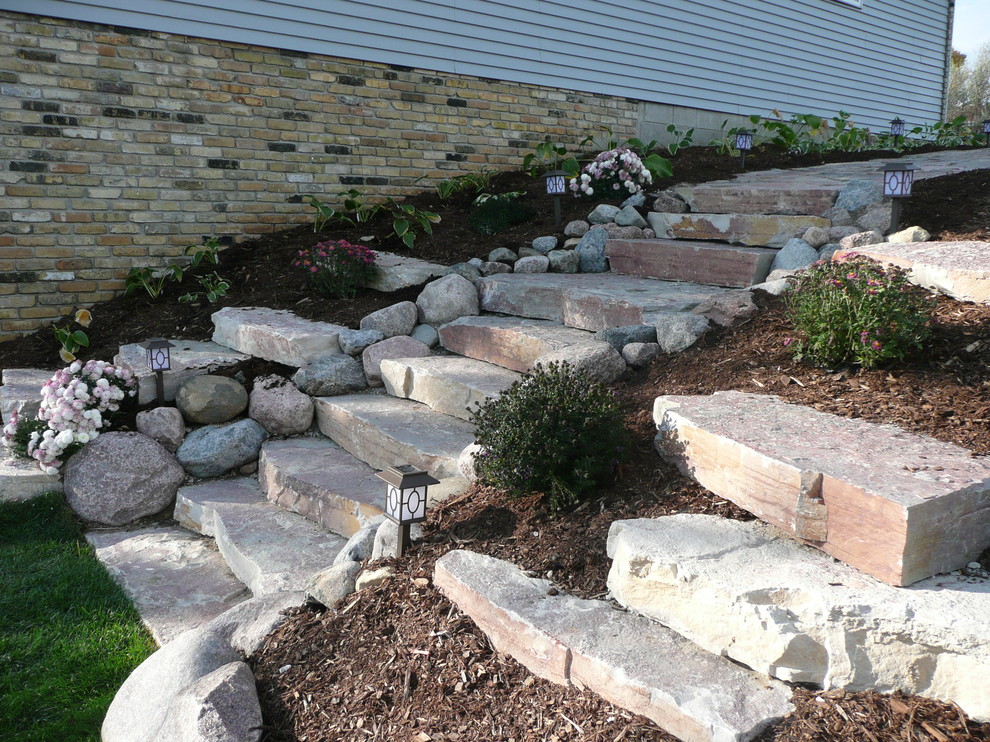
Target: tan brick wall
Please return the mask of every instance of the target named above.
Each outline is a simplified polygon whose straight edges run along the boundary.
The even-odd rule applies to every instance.
[[[113,297],[131,267],[160,266],[206,235],[236,241],[312,220],[312,209],[289,199],[304,193],[335,193],[354,186],[370,196],[401,195],[423,187],[411,185],[418,177],[440,178],[481,167],[518,168],[525,153],[546,136],[570,144],[606,124],[620,137],[636,133],[637,101],[256,47],[11,13],[0,11],[0,341],[35,330],[74,308]]]

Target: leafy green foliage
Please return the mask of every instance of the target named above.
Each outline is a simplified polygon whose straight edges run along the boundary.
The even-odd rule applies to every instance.
[[[81,330],[73,330],[71,324],[67,327],[53,326],[53,331],[61,347],[59,354],[61,359],[67,363],[71,363],[76,357],[81,348],[88,347],[90,343],[87,334]],[[74,315],[73,322],[87,328],[93,319],[90,310],[80,309]]]
[[[537,177],[547,172],[556,171],[562,171],[573,178],[580,170],[577,158],[568,155],[566,147],[556,144],[547,136],[544,141],[536,146],[533,152],[527,154],[523,161],[523,170],[533,177]]]
[[[517,496],[535,492],[545,493],[553,510],[571,506],[592,495],[613,476],[626,451],[625,436],[618,400],[611,391],[565,364],[538,366],[531,376],[513,385],[498,397],[487,401],[471,413],[477,429],[477,442],[483,449],[475,455],[476,469],[481,481]]]
[[[399,203],[388,197],[381,208],[390,212],[393,220],[392,225],[394,234],[400,238],[407,248],[412,249],[420,232],[432,235],[432,225],[441,221],[441,217],[437,213],[419,209],[409,203]]]
[[[514,201],[525,195],[526,191],[508,191],[498,194],[486,193],[482,193],[477,196],[471,204],[475,206],[480,206],[490,201]]]
[[[678,130],[674,123],[670,123],[665,130],[673,136],[672,141],[666,145],[666,149],[671,156],[676,155],[679,150],[689,147],[693,143],[694,127],[686,131]]]
[[[192,254],[191,267],[196,268],[203,262],[215,265],[219,265],[219,256],[220,244],[218,238],[212,237],[207,239],[200,245],[189,245],[184,250],[185,255]]]
[[[657,147],[657,140],[646,142],[634,137],[621,142],[615,138],[613,131],[610,127],[604,126],[601,131],[607,136],[603,138],[595,135],[588,135],[579,145],[584,148],[590,147],[600,152],[619,149],[629,149],[639,155],[644,165],[654,180],[673,176],[673,170],[671,162],[654,151]],[[573,177],[579,173],[567,173]]]
[[[216,302],[220,298],[226,296],[227,292],[230,288],[230,283],[215,272],[213,273],[196,277],[202,291],[190,292],[179,297],[179,301],[183,303],[189,303],[197,300],[201,297],[206,299],[211,304]]]
[[[536,211],[517,199],[524,192],[507,192],[502,194],[482,194],[475,200],[473,209],[469,217],[469,223],[472,229],[485,236],[491,236],[518,224],[524,223],[535,217]]]
[[[817,263],[801,276],[787,300],[788,310],[797,335],[796,339],[788,339],[796,357],[830,369],[848,362],[872,369],[886,361],[903,359],[909,351],[921,348],[929,335],[934,298],[929,292],[908,282],[904,270],[891,266],[886,267],[869,258],[857,257],[848,260]]]
[[[478,171],[460,174],[440,181],[434,186],[441,201],[447,201],[457,194],[466,192],[479,193],[490,187],[493,179],[497,172],[493,169],[485,167]],[[418,182],[428,176],[424,176],[414,182]]]
[[[17,417],[16,428],[13,435],[10,450],[19,458],[31,460],[28,450],[28,446],[32,434],[36,432],[40,434],[48,429],[47,421],[36,418]]]
[[[183,268],[174,264],[158,269],[153,269],[146,267],[131,269],[125,278],[125,294],[129,295],[140,289],[144,289],[150,298],[157,299],[162,295],[168,283],[173,282],[181,282],[183,274]]]
[[[432,234],[432,225],[441,221],[441,217],[436,213],[419,209],[411,204],[399,203],[390,197],[380,204],[369,205],[364,202],[365,195],[357,189],[352,188],[337,194],[342,200],[345,211],[341,212],[321,202],[313,195],[303,196],[303,200],[318,210],[314,223],[314,231],[319,232],[328,227],[345,225],[353,227],[370,221],[383,211],[389,213],[392,219],[393,232],[408,248],[412,249],[420,233]]]

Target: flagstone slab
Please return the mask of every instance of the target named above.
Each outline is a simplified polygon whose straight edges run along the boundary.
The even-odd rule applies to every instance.
[[[441,345],[446,349],[463,356],[483,361],[518,372],[529,372],[542,356],[577,346],[586,346],[596,342],[593,335],[584,331],[566,327],[555,322],[507,317],[485,317],[464,317],[442,326],[439,331]]]
[[[654,417],[659,433],[655,443],[663,456],[712,492],[731,501],[790,534],[891,585],[907,585],[939,573],[958,569],[977,558],[990,543],[990,463],[960,447],[886,425],[844,418],[784,402],[773,396],[730,391],[707,396],[661,396],[655,402]]]
[[[391,359],[382,362],[382,374],[386,389],[392,396],[414,400],[423,403],[436,412],[470,421],[471,412],[486,401],[495,397],[523,378],[522,374],[474,359],[457,356],[436,356],[428,358]]]
[[[803,185],[775,186],[771,183],[748,184],[734,185],[721,181],[711,187],[707,184],[674,187],[674,191],[686,201],[693,212],[710,213],[784,215],[820,215],[833,206],[840,189],[833,185]]]
[[[817,216],[803,216],[751,214],[695,213],[666,213],[652,212],[647,216],[656,237],[666,239],[714,240],[750,246],[783,247],[789,239],[804,233],[810,227],[828,228],[832,224],[827,220]]]
[[[374,277],[365,285],[369,288],[383,292],[391,292],[410,287],[420,285],[433,278],[441,277],[451,273],[451,267],[418,259],[386,252],[378,252],[375,261],[377,271]]]
[[[195,376],[211,374],[218,370],[230,367],[250,359],[250,355],[235,351],[218,343],[184,340],[169,340],[175,347],[170,349],[170,370],[163,373],[163,384],[166,401],[174,401],[177,389],[187,380]],[[114,364],[132,371],[138,383],[138,404],[143,405],[152,403],[157,397],[157,375],[147,367],[146,349],[138,343],[121,346],[113,360]]]
[[[606,245],[606,252],[613,272],[670,281],[685,281],[724,287],[747,287],[765,281],[777,251],[765,248],[744,247],[697,241],[653,239],[649,240],[610,240]]]
[[[328,323],[308,320],[300,317],[287,310],[277,310],[255,307],[227,307],[211,315],[214,325],[213,342],[252,356],[294,367],[301,367],[320,355],[342,353],[338,343],[339,333],[348,328]]]
[[[8,423],[14,411],[22,418],[31,419],[36,417],[42,400],[41,389],[51,378],[54,372],[50,370],[23,368],[3,369],[2,376],[2,386],[0,386],[0,412],[4,424]]]
[[[231,571],[211,540],[177,527],[156,527],[132,531],[91,531],[86,534],[87,541],[93,546],[97,557],[132,600],[143,622],[159,645],[164,645],[186,631],[203,625],[252,596],[244,585]]]
[[[790,688],[779,682],[767,679],[701,649],[669,629],[640,616],[613,609],[608,603],[560,594],[548,580],[527,578],[519,568],[508,562],[468,551],[450,551],[435,563],[434,584],[481,628],[498,650],[509,654],[537,675],[561,685],[588,688],[618,706],[647,717],[678,738],[691,742],[724,742],[749,740],[793,709]]]
[[[990,242],[970,241],[950,242],[896,243],[881,243],[835,253],[831,259],[840,260],[852,255],[861,255],[906,269],[911,282],[960,300],[985,304],[990,303]]]
[[[43,472],[34,459],[5,458],[0,456],[0,502],[12,502],[28,500],[52,491],[62,492],[62,482],[59,474],[50,475]]]
[[[312,575],[332,565],[337,554],[346,542],[341,536],[326,531],[300,515],[286,511],[267,501],[254,479],[241,478],[225,480],[214,480],[178,489],[174,517],[180,525],[215,540],[217,548],[231,570],[251,591],[255,597],[274,593],[301,591]]]
[[[743,522],[707,515],[682,514],[652,519],[619,520],[611,524],[607,552],[613,560],[607,583],[612,595],[625,607],[658,621],[713,654],[727,656],[755,670],[791,682],[811,682],[825,687],[916,694],[958,704],[967,714],[981,721],[990,720],[990,646],[985,625],[990,611],[990,579],[956,573],[932,577],[906,587],[893,587],[788,537],[775,528],[758,521]]]
[[[375,470],[326,438],[319,437],[267,442],[261,449],[258,474],[259,482],[268,499],[279,507],[300,514],[327,530],[349,538],[372,519],[381,514],[384,497],[384,486],[381,479],[375,476]]]

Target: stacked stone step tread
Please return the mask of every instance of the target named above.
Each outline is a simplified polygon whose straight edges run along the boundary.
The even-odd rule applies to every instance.
[[[226,307],[211,315],[214,325],[213,342],[248,355],[294,367],[299,367],[322,355],[341,353],[338,340],[340,332],[348,329],[337,325],[304,319],[287,310],[276,310],[258,307]]]
[[[685,281],[716,286],[742,288],[761,283],[766,279],[778,250],[766,248],[737,246],[703,241],[654,239],[650,240],[609,240],[605,247],[612,272],[669,281]]]
[[[781,215],[821,215],[832,207],[841,189],[841,184],[817,185],[796,183],[776,186],[769,184],[739,184],[732,181],[719,181],[712,183],[689,186],[680,186],[673,188],[688,204],[692,212],[726,214]]]
[[[564,326],[558,322],[510,317],[477,316],[473,317],[463,317],[439,327],[439,336],[442,347],[454,353],[522,373],[531,371],[542,356],[577,345],[587,345],[597,342],[592,333]]]
[[[346,541],[343,537],[326,531],[300,515],[286,511],[267,501],[256,481],[247,478],[215,480],[180,488],[177,494],[174,517],[179,524],[192,531],[213,538],[220,553],[233,573],[257,596],[304,589],[308,578],[331,565]]]
[[[557,322],[567,327],[593,332],[616,327],[655,323],[659,314],[689,310],[713,295],[721,293],[721,289],[689,282],[662,281],[634,275],[602,274],[510,274],[495,274],[477,281],[482,311]]]
[[[471,412],[487,400],[496,397],[516,382],[523,378],[522,374],[479,360],[458,356],[434,356],[422,358],[389,359],[382,362],[382,375],[386,389],[392,396],[413,400],[424,404],[436,412],[466,420],[470,420]]]
[[[36,461],[10,457],[11,458],[0,457],[0,502],[13,502],[29,500],[51,491],[62,492],[62,483],[59,474],[47,474],[40,469]]]
[[[381,514],[383,482],[375,476],[375,470],[326,438],[314,437],[265,442],[260,453],[258,475],[259,483],[269,501],[282,508],[306,517],[327,531],[349,538],[371,519]]]
[[[752,739],[770,724],[793,711],[790,689],[782,682],[770,680],[696,646],[673,631],[638,615],[614,610],[607,602],[580,599],[555,592],[548,580],[528,578],[518,567],[505,561],[467,551],[449,551],[435,565],[434,584],[481,628],[499,651],[510,654],[536,675],[562,685],[590,689],[616,705],[647,717],[672,734],[688,742],[708,742]]]
[[[426,261],[405,255],[398,255],[393,253],[378,251],[375,258],[376,271],[374,275],[364,286],[382,292],[392,292],[414,286],[418,286],[432,279],[447,275],[452,272],[449,266]]]
[[[0,411],[4,425],[9,422],[12,414],[16,412],[19,416],[29,418],[33,417],[37,414],[41,401],[41,388],[51,379],[53,372],[49,370],[25,368],[9,368],[2,371],[2,386],[0,386]]]
[[[663,624],[708,651],[785,681],[814,683],[828,689],[899,691],[956,703],[968,714],[981,721],[990,720],[990,644],[986,637],[986,617],[990,608],[990,581],[985,570],[939,575],[905,588],[890,586],[793,539],[761,521],[742,522],[708,515],[681,514],[653,519],[620,520],[611,524],[607,553],[613,561],[608,579],[609,593],[622,605]]]
[[[662,455],[712,492],[731,501],[786,532],[891,585],[908,585],[936,574],[961,568],[981,555],[990,532],[990,464],[962,448],[890,426],[840,417],[764,395],[730,391],[707,396],[666,396],[656,399],[653,416],[658,428],[657,445]]]
[[[790,215],[699,213],[670,213],[650,212],[648,220],[657,237],[665,239],[709,240],[749,246],[781,248],[790,239],[811,227],[829,228],[832,222],[819,216]]]
[[[232,572],[210,539],[194,534],[183,528],[173,526],[149,528],[131,531],[91,531],[85,535],[99,560],[132,600],[143,622],[159,645],[165,644],[189,629],[197,628],[252,596],[246,587]]]
[[[351,454],[375,469],[383,470],[389,467],[410,464],[426,471],[438,479],[444,480],[442,486],[431,488],[431,498],[438,499],[463,490],[468,485],[458,471],[458,459],[465,448],[474,442],[474,427],[468,422],[433,411],[424,404],[383,394],[356,394],[334,397],[315,398],[317,422],[321,432]]]

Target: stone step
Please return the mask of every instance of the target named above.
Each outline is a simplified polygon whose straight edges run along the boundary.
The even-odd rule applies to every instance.
[[[62,483],[59,474],[50,475],[42,472],[35,460],[15,458],[0,458],[0,502],[11,502],[28,500],[51,491],[62,492]]]
[[[594,336],[588,332],[566,327],[558,323],[539,320],[528,320],[511,317],[486,317],[464,317],[442,326],[439,331],[441,345],[451,352],[518,372],[529,372],[542,356],[574,346],[594,343]]]
[[[178,527],[156,527],[132,531],[90,531],[85,537],[95,550],[96,556],[131,599],[145,624],[158,644],[164,645],[184,632],[203,625],[251,596],[245,586],[230,570],[212,541]]]
[[[986,618],[990,613],[990,582],[985,573],[941,575],[917,583],[907,589],[890,586],[799,543],[760,521],[741,522],[712,516],[683,514],[653,519],[621,520],[611,524],[607,551],[613,561],[607,584],[613,596],[623,605],[662,623],[709,651],[789,682],[806,682],[833,688],[916,694],[958,704],[970,717],[990,721],[990,646],[986,634]]]
[[[837,260],[855,254],[872,258],[886,264],[893,264],[908,270],[909,281],[959,300],[986,304],[990,302],[990,242],[970,241],[957,242],[885,243],[866,246],[847,251],[840,251],[832,256]]]
[[[198,375],[210,374],[220,369],[229,368],[252,357],[216,343],[184,340],[170,340],[175,347],[170,349],[170,370],[163,374],[165,401],[174,401],[176,391],[180,385],[188,379]],[[147,365],[146,350],[137,343],[121,346],[113,360],[114,364],[129,370],[134,374],[138,382],[138,404],[143,405],[152,403],[157,397],[156,375]]]
[[[435,356],[426,358],[389,359],[382,362],[382,376],[388,393],[396,397],[411,399],[424,404],[436,412],[466,420],[470,419],[470,413],[486,400],[496,397],[524,376],[520,374],[479,360],[457,356]]]
[[[659,239],[714,240],[743,245],[781,248],[790,239],[803,233],[811,226],[826,228],[832,226],[828,220],[815,216],[800,216],[753,214],[689,213],[667,213],[651,212],[647,218]]]
[[[12,413],[16,412],[21,418],[35,418],[39,409],[41,401],[41,388],[53,375],[53,371],[39,369],[20,368],[16,369],[4,369],[2,373],[2,386],[0,386],[0,411],[4,425],[10,421]]]
[[[410,464],[425,470],[438,479],[452,479],[457,481],[452,486],[461,486],[457,460],[465,448],[474,442],[474,428],[470,423],[432,411],[426,406],[413,401],[384,395],[357,394],[315,399],[318,425],[322,432],[349,452],[376,469],[383,469],[393,466]],[[434,493],[441,490],[431,489],[431,498],[436,499]]]
[[[747,287],[765,281],[777,252],[773,249],[735,246],[717,243],[683,240],[652,239],[648,240],[609,240],[605,246],[612,272],[669,281],[684,281],[726,287]]]
[[[327,323],[303,319],[289,311],[250,307],[246,308],[226,307],[213,314],[214,331],[212,339],[216,343],[249,355],[295,367],[303,366],[311,360],[321,355],[341,353],[338,341],[339,333],[347,328]]]
[[[180,488],[177,494],[174,518],[183,527],[214,539],[220,553],[233,573],[257,596],[279,592],[303,590],[309,577],[331,565],[346,540],[338,535],[329,533],[303,517],[286,511],[269,502],[253,479],[215,480]]]
[[[509,274],[490,275],[477,281],[482,309],[488,312],[559,322],[565,326],[594,332],[615,327],[655,323],[658,314],[689,310],[714,294],[720,293],[719,289],[693,283],[660,281],[650,278],[612,274]]]
[[[729,391],[707,396],[663,396],[655,401],[654,418],[658,428],[657,446],[663,456],[708,489],[811,545],[892,585],[908,585],[932,575],[961,568],[978,557],[987,546],[990,529],[990,464],[962,448],[890,426],[843,418],[785,402],[771,396]]]
[[[739,183],[732,181],[721,181],[690,186],[680,186],[673,188],[688,204],[692,212],[726,214],[786,215],[820,215],[832,207],[841,189],[841,184],[818,185],[794,183],[782,183],[776,186],[764,180],[758,184]]]
[[[483,630],[497,650],[510,654],[536,675],[562,685],[590,689],[616,705],[646,717],[680,739],[690,742],[747,741],[793,709],[790,689],[782,683],[765,678],[703,650],[667,628],[633,614],[614,610],[608,603],[558,594],[547,580],[527,578],[515,564],[467,551],[450,551],[436,562],[433,583]]]
[[[383,292],[391,292],[425,283],[429,280],[447,275],[451,272],[450,267],[416,258],[378,251],[375,258],[376,272],[370,281],[365,284],[368,288]]]
[[[280,507],[306,517],[328,531],[350,537],[370,519],[382,513],[384,485],[371,467],[355,458],[332,441],[319,437],[266,442],[260,453],[258,475],[260,485],[269,500]]]

